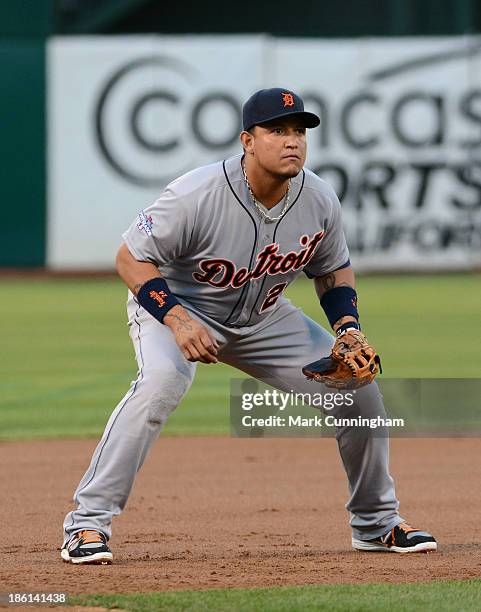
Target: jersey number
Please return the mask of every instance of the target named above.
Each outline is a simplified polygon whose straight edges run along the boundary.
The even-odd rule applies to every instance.
[[[262,312],[274,304],[282,293],[285,288],[289,283],[285,282],[276,285],[269,290],[264,301],[261,306],[259,312]]]

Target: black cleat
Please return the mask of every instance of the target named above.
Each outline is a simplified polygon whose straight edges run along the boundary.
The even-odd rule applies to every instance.
[[[102,533],[95,530],[83,530],[74,534],[69,541],[61,551],[61,556],[64,561],[75,564],[111,564],[113,559],[113,555],[107,544],[107,537]]]
[[[435,538],[429,533],[410,527],[407,523],[402,523],[396,526],[383,536],[370,540],[363,541],[352,537],[352,545],[354,549],[362,551],[377,551],[403,553],[422,552],[437,551],[437,544]]]

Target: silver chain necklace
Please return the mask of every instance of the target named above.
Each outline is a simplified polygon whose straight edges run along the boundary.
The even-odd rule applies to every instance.
[[[284,204],[281,213],[276,217],[270,217],[262,208],[256,199],[249,183],[246,172],[244,164],[241,163],[245,182],[253,203],[261,216],[266,223],[272,223],[277,221],[281,219],[285,214],[287,210],[289,203],[289,198],[291,183],[291,179],[289,179],[285,196],[284,200]]]

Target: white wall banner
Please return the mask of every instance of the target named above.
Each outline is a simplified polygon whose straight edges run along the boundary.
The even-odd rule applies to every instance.
[[[345,226],[354,266],[363,270],[454,269],[481,267],[481,37],[463,37],[342,40],[276,39],[260,36],[227,36],[187,37],[133,36],[56,38],[49,43],[49,189],[48,264],[51,268],[112,268],[120,237],[138,211],[151,203],[169,181],[190,169],[241,151],[238,139],[242,103],[256,88],[278,86],[294,89],[304,96],[306,107],[322,116],[321,127],[309,132],[308,166],[332,184],[343,202]]]

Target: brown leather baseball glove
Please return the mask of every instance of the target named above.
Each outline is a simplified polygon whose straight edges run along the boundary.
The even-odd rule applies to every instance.
[[[355,389],[371,383],[379,372],[382,372],[380,358],[368,343],[366,338],[360,330],[354,329],[349,329],[336,339],[331,355],[302,367],[302,372],[309,379],[314,380],[327,386],[342,389]]]

